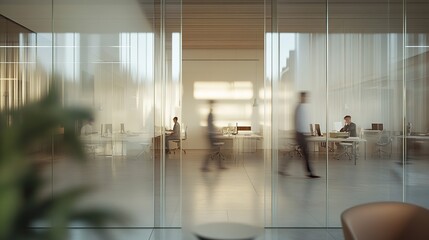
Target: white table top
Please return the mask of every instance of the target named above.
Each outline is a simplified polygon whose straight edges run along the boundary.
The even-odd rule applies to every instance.
[[[219,239],[232,240],[244,240],[248,239],[250,240],[255,238],[262,233],[262,227],[258,227],[240,223],[224,222],[219,222],[217,223],[209,223],[197,226],[194,230],[194,234],[198,237],[206,239],[221,240]]]
[[[250,134],[241,134],[231,135],[233,134],[229,135],[222,135],[216,136],[216,138],[223,139],[240,138],[250,138],[261,139],[262,137],[263,136],[252,133],[248,133]]]
[[[339,138],[333,138],[329,137],[327,138],[323,136],[313,136],[307,138],[308,141],[323,142],[327,141],[330,142],[341,142],[345,141],[356,142],[366,142],[366,140],[362,138],[357,137]]]
[[[429,140],[429,135],[423,134],[419,135],[409,135],[403,136],[405,135],[398,135],[393,137],[399,138],[403,138],[405,137],[407,139],[425,140]]]

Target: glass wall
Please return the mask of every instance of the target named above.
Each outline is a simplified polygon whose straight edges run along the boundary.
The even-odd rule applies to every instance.
[[[403,97],[402,88],[403,79],[400,66],[403,60],[402,25],[402,1],[375,2],[370,4],[360,4],[360,10],[349,8],[348,1],[337,1],[329,4],[328,25],[329,29],[328,42],[328,113],[327,118],[330,123],[342,121],[344,115],[352,115],[352,122],[356,123],[357,136],[363,140],[358,144],[356,165],[351,168],[335,163],[329,164],[328,172],[331,168],[328,180],[328,226],[339,226],[340,222],[338,217],[342,211],[351,206],[367,202],[382,201],[401,201],[404,193],[402,192],[403,178],[402,167],[396,163],[401,160],[401,148],[394,147],[394,142],[390,140],[400,132],[402,125],[402,102]]]
[[[65,135],[56,136],[53,144],[44,145],[37,149],[35,156],[43,155],[50,168],[45,172],[52,185],[47,191],[54,194],[77,185],[91,186],[94,190],[81,202],[81,206],[99,206],[124,212],[131,219],[125,227],[149,228],[158,227],[178,227],[181,223],[180,206],[181,194],[181,152],[177,153],[178,161],[169,161],[165,151],[165,132],[172,127],[172,117],[181,115],[181,1],[138,1],[134,0],[120,1],[75,1],[61,0],[40,2],[36,4],[31,1],[22,0],[17,2],[4,2],[0,3],[1,25],[1,69],[0,89],[2,93],[0,104],[2,111],[28,103],[46,94],[50,85],[55,85],[60,91],[61,105],[65,107],[83,107],[92,110],[93,118],[77,122],[72,130],[79,134],[89,159],[83,164],[78,164],[63,153],[56,142]],[[88,227],[78,224],[74,227]]]
[[[0,103],[0,110],[6,112],[12,109],[20,108],[25,103],[39,97],[43,91],[39,91],[45,86],[46,89],[46,81],[41,80],[42,76],[47,74],[37,70],[36,56],[37,50],[36,46],[37,42],[37,38],[36,34],[27,28],[0,14],[0,46],[1,44],[0,53],[1,62],[0,69],[0,90],[1,94]]]
[[[52,84],[59,86],[62,106],[82,106],[92,110],[94,118],[76,123],[74,131],[79,134],[89,157],[85,165],[77,165],[53,145],[44,145],[34,150],[51,167],[46,173],[52,184],[48,192],[56,192],[78,184],[89,184],[97,189],[81,204],[107,206],[124,211],[133,221],[125,227],[177,227],[212,221],[233,221],[276,227],[340,227],[340,212],[357,204],[376,201],[406,201],[428,207],[428,165],[429,113],[426,109],[427,95],[428,3],[423,1],[381,0],[377,1],[321,0],[304,1],[286,0],[254,1],[250,8],[242,9],[239,0],[214,7],[209,17],[199,13],[207,6],[191,0],[186,10],[193,20],[194,33],[182,31],[182,0],[73,1],[69,0],[41,1],[20,0],[16,2],[8,1],[0,3],[0,111],[17,108],[44,95]],[[210,108],[209,99],[217,103],[212,107],[215,126],[221,138],[220,147],[212,148],[207,137]],[[181,136],[178,144],[170,143],[166,135],[173,126],[173,117],[178,117],[186,142]],[[214,153],[222,153],[226,159],[225,166],[204,165],[205,159],[212,158]],[[246,36],[249,45],[243,45],[237,27],[227,23],[236,18],[239,28],[255,30]],[[188,33],[187,46],[182,48],[182,32]],[[196,150],[182,161],[186,147]],[[180,151],[168,155],[165,150],[168,145]],[[307,144],[307,152],[302,146],[303,138]],[[248,20],[248,16],[256,16],[254,21]]]
[[[327,184],[325,180],[327,175],[326,149],[326,139],[320,139],[316,142],[309,143],[308,150],[312,153],[316,148],[318,154],[311,154],[311,166],[307,166],[304,161],[300,160],[302,151],[299,149],[295,131],[299,120],[306,122],[304,129],[299,130],[307,133],[311,132],[310,123],[316,131],[316,123],[320,128],[320,132],[326,132],[326,28],[325,19],[326,7],[323,2],[299,3],[295,1],[275,1],[271,6],[270,30],[266,34],[266,87],[271,89],[271,101],[272,107],[271,120],[272,126],[266,130],[271,131],[272,151],[271,167],[272,173],[272,201],[271,209],[273,214],[271,218],[273,227],[303,227],[316,227],[325,225]],[[307,96],[304,103],[308,113],[306,119],[301,119],[296,112],[297,104],[301,101],[300,92],[305,92]],[[312,175],[322,176],[322,179],[309,181],[306,175]],[[303,9],[312,9],[307,14]]]
[[[339,227],[341,211],[358,204],[377,201],[406,201],[426,206],[427,189],[425,168],[427,131],[426,111],[422,108],[426,100],[426,54],[427,49],[425,21],[423,15],[429,11],[428,4],[418,1],[373,1],[369,2],[331,1],[319,1],[303,2],[276,0],[267,5],[266,28],[266,91],[271,91],[271,119],[266,119],[267,128],[271,134],[272,157],[266,157],[267,163],[271,164],[272,174],[267,186],[272,187],[266,209],[273,226],[286,227]],[[304,122],[310,154],[310,163],[319,179],[305,178],[306,168],[300,170],[306,156],[302,156],[303,149],[297,148],[294,134]],[[295,107],[301,91],[309,93],[307,118],[296,121]],[[315,129],[316,124],[320,124],[320,133]],[[356,129],[346,133],[349,128]]]
[[[428,21],[426,16],[429,9],[429,4],[424,1],[407,1],[404,11],[405,19],[404,31],[405,35],[404,52],[405,59],[401,67],[403,76],[405,80],[404,116],[404,120],[399,139],[399,144],[404,144],[405,154],[403,155],[402,164],[405,176],[404,181],[404,188],[405,190],[404,199],[408,202],[414,203],[428,208],[428,192],[429,186],[427,182],[428,177],[427,170],[428,149],[429,115],[426,107],[428,99],[428,58],[427,52],[429,48],[428,41],[429,28],[427,26]]]
[[[155,37],[157,33],[153,22],[154,2],[120,1],[103,2],[94,0],[85,3],[66,1],[55,1],[53,7],[53,35],[54,39],[53,72],[53,81],[61,87],[64,106],[78,105],[90,108],[94,115],[94,119],[77,124],[77,130],[81,129],[81,138],[85,145],[93,156],[84,167],[74,165],[66,161],[54,161],[53,168],[54,191],[63,189],[71,184],[82,183],[94,185],[97,190],[86,200],[85,205],[103,205],[122,210],[133,219],[129,226],[142,227],[154,226],[154,193],[155,179],[153,154],[150,149],[152,140],[156,135],[153,113],[155,108],[154,98],[155,94]],[[82,129],[91,128],[90,134]],[[124,196],[127,200],[124,205]]]

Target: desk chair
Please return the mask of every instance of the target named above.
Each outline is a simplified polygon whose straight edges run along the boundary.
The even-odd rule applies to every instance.
[[[91,155],[91,159],[95,159],[96,155],[96,150],[98,146],[97,144],[84,144],[83,146],[84,150],[87,155]]]
[[[320,145],[318,145],[322,148],[326,148],[325,149],[330,152],[334,152],[335,151],[334,147],[330,146],[329,145],[327,142],[320,142]]]
[[[349,160],[352,160],[354,154],[353,153],[353,143],[347,142],[340,142],[339,145],[342,149],[342,152],[337,154],[334,158],[338,160],[340,160],[342,157],[347,156]]]
[[[92,139],[91,135],[87,135],[81,138],[81,139],[83,143],[83,149],[87,155],[87,156],[91,156],[91,159],[95,159],[97,151],[97,149],[98,149],[104,145],[93,140]]]
[[[376,202],[374,203],[368,203],[352,207],[344,211],[341,215],[341,222],[343,229],[344,239],[347,240],[408,240],[425,240],[429,239],[429,230],[428,226],[429,220],[429,210],[419,206],[407,203],[399,202]]]
[[[141,147],[141,149],[139,153],[137,154],[135,158],[137,159],[144,154],[149,153],[150,151],[151,143],[144,142],[140,142],[142,143],[139,143]]]
[[[279,151],[283,152],[283,157],[281,162],[279,162],[278,171],[279,174],[282,175],[286,176],[289,175],[286,171],[288,167],[289,161],[295,157],[296,156],[299,158],[303,159],[304,157],[302,151],[302,149],[300,145],[296,143],[288,143],[285,149]],[[289,157],[289,159],[286,158]]]
[[[186,155],[186,151],[183,147],[183,140],[184,142],[187,138],[187,127],[186,125],[185,130],[183,134],[183,138],[182,136],[181,140],[179,139],[175,140],[171,140],[175,143],[176,143],[176,148],[172,149],[172,150],[175,155],[176,150],[178,150],[182,149],[182,150]],[[180,142],[181,141],[182,141],[182,145],[181,147]]]
[[[211,160],[217,160],[219,161],[219,165],[221,166],[221,162],[226,159],[225,158],[224,154],[221,152],[221,148],[224,144],[224,142],[217,142],[213,143],[213,148],[214,146],[215,150],[214,152],[209,155],[211,156],[209,156]]]
[[[390,158],[392,151],[393,145],[392,147],[393,138],[389,136],[389,134],[385,132],[387,131],[382,131],[378,140],[376,143],[377,149],[376,148],[376,153],[380,159],[381,157],[382,159],[383,155],[387,155]],[[390,150],[385,150],[390,144]]]
[[[294,158],[292,157],[297,156],[300,158],[304,158],[303,157],[301,146],[296,143],[288,143],[288,147],[287,145],[286,150],[284,153],[286,156],[286,154],[289,155],[290,158]]]

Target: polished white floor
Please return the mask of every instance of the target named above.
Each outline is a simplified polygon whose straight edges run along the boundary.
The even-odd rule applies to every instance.
[[[342,231],[341,229],[265,229],[263,233],[255,240],[343,240]],[[113,239],[136,240],[197,240],[197,238],[188,231],[179,229],[123,229],[121,230],[115,229],[113,230],[101,230],[104,231],[108,231],[108,233]],[[89,240],[101,239],[91,230],[79,230],[71,230],[71,240]]]
[[[54,190],[59,191],[65,187],[77,184],[91,184],[97,190],[83,201],[82,206],[104,206],[117,209],[128,214],[133,219],[129,225],[115,227],[132,227],[136,229],[114,229],[113,234],[119,239],[192,239],[192,230],[200,224],[211,222],[237,222],[269,227],[259,239],[342,239],[341,229],[322,229],[326,227],[340,227],[340,214],[347,208],[361,203],[377,201],[400,201],[404,199],[429,208],[429,162],[427,156],[420,154],[404,166],[398,162],[399,157],[383,158],[373,157],[369,150],[365,161],[361,153],[356,165],[348,159],[334,160],[330,154],[327,161],[325,152],[312,152],[312,163],[315,173],[322,177],[318,179],[310,179],[305,176],[301,159],[295,157],[291,159],[280,156],[280,167],[287,160],[287,176],[277,175],[277,164],[272,165],[270,154],[262,151],[255,153],[244,153],[234,158],[231,154],[225,163],[226,169],[221,171],[213,161],[210,172],[200,171],[206,152],[199,150],[189,150],[181,158],[179,153],[167,155],[164,172],[159,169],[159,161],[154,159],[150,152],[137,157],[138,149],[129,148],[126,156],[96,156],[81,166],[62,159],[55,160],[54,168]],[[87,239],[90,230],[73,230],[73,239]],[[159,203],[165,206],[164,218],[157,215]],[[156,223],[175,229],[149,229]],[[159,191],[165,192],[165,198],[160,198]],[[163,175],[162,181],[158,180]]]

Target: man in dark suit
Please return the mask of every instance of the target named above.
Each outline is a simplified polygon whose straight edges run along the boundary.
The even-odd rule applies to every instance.
[[[356,124],[352,122],[351,121],[351,116],[349,115],[344,116],[345,124],[343,128],[341,128],[340,132],[348,132],[350,137],[357,137]]]
[[[165,141],[165,145],[166,153],[170,153],[169,145],[169,141],[174,140],[179,140],[181,135],[180,134],[180,124],[178,122],[178,117],[174,117],[173,119],[174,125],[172,132],[170,134],[166,135]]]

